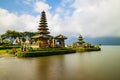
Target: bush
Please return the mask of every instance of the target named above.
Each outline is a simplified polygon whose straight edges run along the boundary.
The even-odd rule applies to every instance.
[[[33,51],[33,49],[30,45],[29,47],[27,47],[28,52],[29,51]]]
[[[85,48],[85,51],[100,51],[102,49],[98,48]]]
[[[13,54],[15,53],[11,50],[7,50],[7,53],[12,54]]]
[[[95,47],[93,46],[89,48],[85,47],[78,47],[73,49],[77,51],[77,52],[81,52],[92,51],[100,51],[102,49],[99,47]]]
[[[6,50],[7,53],[11,54],[15,54],[18,50],[15,48],[13,48],[9,50]]]
[[[20,52],[20,51],[16,53],[18,57],[35,57],[44,56],[57,55],[62,54],[75,53],[77,51],[73,50],[69,50],[71,49],[67,50],[61,50],[47,51],[41,51],[27,52]]]
[[[84,52],[85,50],[85,48],[81,47],[76,47],[78,48],[73,48],[78,52]]]
[[[10,49],[15,48],[20,48],[20,46],[2,46],[1,45],[0,50]]]

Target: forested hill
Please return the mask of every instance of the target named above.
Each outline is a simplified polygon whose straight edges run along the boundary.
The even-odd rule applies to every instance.
[[[107,37],[93,38],[87,38],[89,37],[85,38],[84,39],[85,42],[89,42],[93,44],[97,44],[106,45],[120,45],[120,37]],[[77,38],[73,37],[74,38],[68,38],[68,40],[66,40],[66,43],[69,44],[73,42],[77,41]]]

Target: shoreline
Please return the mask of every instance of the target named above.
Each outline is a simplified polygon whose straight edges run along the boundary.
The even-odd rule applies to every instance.
[[[78,48],[64,49],[66,48],[62,49],[63,48],[59,49],[48,49],[50,48],[46,49],[43,49],[31,51],[28,51],[24,52],[18,51],[14,54],[15,53],[11,50],[11,51],[8,51],[11,53],[7,53],[6,51],[1,51],[0,54],[0,58],[3,57],[16,57],[14,56],[21,57],[36,57],[47,56],[56,55],[65,54],[69,54],[79,52],[86,52],[97,51],[101,51],[101,48],[84,48],[78,47]],[[12,51],[12,53],[10,52]]]
[[[10,54],[3,52],[5,53],[0,53],[0,58],[5,57],[15,57],[15,55],[14,54]]]

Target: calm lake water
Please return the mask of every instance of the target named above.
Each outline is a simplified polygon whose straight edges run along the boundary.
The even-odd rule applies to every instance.
[[[43,57],[25,58],[8,57],[4,57],[0,58],[0,80],[120,80],[120,46],[102,46],[102,51],[94,52],[76,53],[72,54],[60,55],[51,56]]]

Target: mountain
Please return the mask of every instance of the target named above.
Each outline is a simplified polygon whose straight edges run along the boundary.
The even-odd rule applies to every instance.
[[[120,37],[105,37],[93,38],[85,37],[84,40],[85,42],[89,42],[93,44],[97,44],[106,45],[120,45]],[[71,37],[73,38],[68,38],[68,40],[66,40],[66,44],[70,45],[72,42],[76,42],[77,40],[77,38],[75,37]]]

